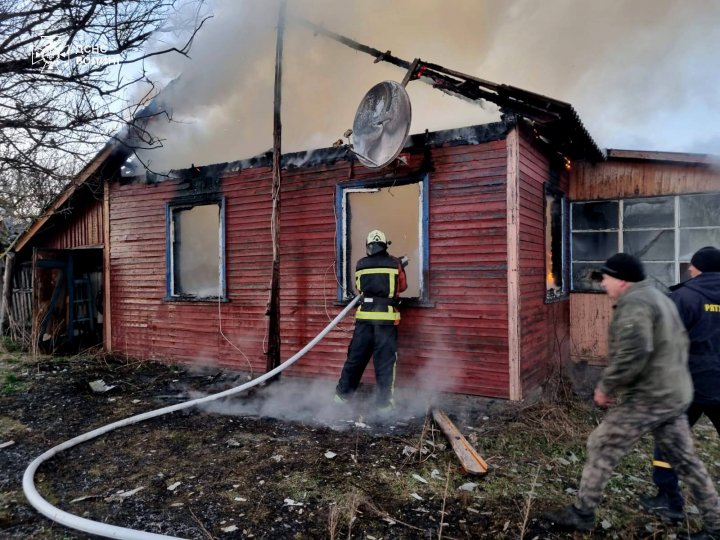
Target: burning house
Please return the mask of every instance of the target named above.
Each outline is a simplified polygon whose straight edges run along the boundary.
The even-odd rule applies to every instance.
[[[497,103],[503,114],[500,122],[409,136],[387,167],[369,167],[346,145],[286,154],[280,159],[282,211],[273,225],[274,164],[270,154],[214,165],[191,166],[165,177],[135,173],[127,167],[128,151],[109,144],[11,248],[13,291],[10,316],[16,328],[24,329],[32,343],[51,348],[99,343],[108,351],[145,359],[217,365],[257,373],[268,368],[268,307],[276,292],[280,357],[287,358],[316,336],[353,295],[353,267],[365,250],[362,239],[369,229],[382,228],[392,241],[391,253],[409,256],[409,287],[402,299],[397,379],[401,386],[520,401],[532,394],[562,365],[602,365],[608,348],[603,336],[611,311],[610,302],[588,278],[589,271],[617,250],[639,254],[660,287],[681,280],[691,254],[700,246],[720,243],[720,172],[705,155],[599,149],[570,104],[419,61],[410,62],[364,47],[363,51],[408,70],[407,80],[421,79],[448,93]],[[289,376],[335,379],[344,361],[352,323],[348,319],[287,372]],[[31,314],[17,311],[21,294],[32,300]],[[275,260],[278,278],[276,291],[270,285]]]

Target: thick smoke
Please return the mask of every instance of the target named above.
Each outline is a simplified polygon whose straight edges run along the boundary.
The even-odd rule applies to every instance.
[[[288,0],[288,15],[297,14],[366,44],[410,60],[417,57],[499,83],[510,84],[573,104],[600,147],[720,153],[720,93],[716,92],[720,78],[715,55],[720,48],[720,3],[713,0],[695,0],[679,3],[668,0],[616,0],[608,2],[565,0],[492,2],[473,0],[436,1],[418,0]],[[180,76],[171,95],[175,122],[164,127],[165,148],[150,155],[154,170],[238,160],[271,148],[275,35],[278,0],[214,0],[210,6],[214,16],[196,37],[191,59],[163,57],[154,65],[155,74],[165,81]],[[283,152],[330,146],[351,125],[357,105],[367,90],[382,79],[402,80],[403,70],[384,63],[374,64],[369,56],[317,35],[289,21],[285,37],[283,84]],[[412,133],[484,123],[497,118],[491,111],[444,94],[418,81],[408,86],[413,108]]]

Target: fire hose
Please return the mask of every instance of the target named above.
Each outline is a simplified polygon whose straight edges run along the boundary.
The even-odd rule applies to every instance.
[[[112,525],[83,518],[56,508],[41,496],[34,485],[34,475],[41,464],[62,451],[92,439],[116,429],[170,413],[195,406],[239,393],[259,384],[288,368],[311,349],[344,318],[360,299],[360,294],[352,300],[318,335],[293,356],[272,370],[244,384],[218,393],[140,414],[103,426],[62,443],[45,452],[30,463],[23,476],[23,490],[27,499],[36,510],[48,518],[67,527],[104,537],[131,540],[162,539],[172,538],[177,540],[179,537],[158,534]]]

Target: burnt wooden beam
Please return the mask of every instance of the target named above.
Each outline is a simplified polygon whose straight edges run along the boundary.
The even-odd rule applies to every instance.
[[[455,453],[459,459],[462,467],[465,472],[470,474],[483,475],[487,473],[488,468],[487,464],[443,411],[436,409],[432,409],[433,418],[449,441]]]
[[[407,82],[417,79],[447,93],[475,101],[482,100],[497,104],[503,114],[514,114],[531,119],[543,127],[561,123],[564,130],[554,130],[555,134],[560,132],[560,138],[552,142],[573,158],[584,157],[594,162],[603,160],[604,156],[582,124],[570,104],[550,98],[512,86],[496,83],[453,70],[437,64],[416,60],[412,63],[391,54],[363,44],[295,15],[292,20],[319,35],[329,38],[356,50],[373,56],[376,62],[387,62],[407,70],[406,76]],[[550,131],[542,134],[550,140]],[[567,138],[565,131],[569,131],[573,134]]]
[[[291,20],[311,30],[316,34],[322,35],[345,45],[349,47],[374,57],[378,61],[384,61],[405,69],[409,69],[412,63],[392,55],[390,51],[383,52],[378,49],[368,46],[329,30],[321,26],[311,22],[301,17],[293,16]]]
[[[559,114],[551,112],[544,108],[514,101],[507,96],[498,92],[504,88],[512,88],[446,68],[437,64],[427,62],[416,59],[412,62],[400,58],[393,55],[388,51],[384,52],[373,47],[368,46],[299,17],[292,17],[292,20],[318,34],[334,40],[356,50],[374,57],[376,62],[382,61],[387,62],[407,70],[405,84],[416,78],[436,88],[455,93],[463,97],[474,100],[481,99],[495,103],[502,107],[510,107],[516,112],[532,113],[545,115],[550,119],[557,119]],[[527,95],[533,94],[527,91]]]

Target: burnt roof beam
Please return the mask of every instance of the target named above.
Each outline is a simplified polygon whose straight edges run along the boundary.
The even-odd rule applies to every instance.
[[[483,100],[492,102],[498,105],[503,113],[511,112],[553,129],[543,130],[542,135],[549,138],[555,133],[559,134],[559,138],[553,141],[561,148],[567,148],[568,155],[573,158],[580,156],[593,161],[602,161],[605,157],[582,124],[576,113],[570,104],[507,85],[495,83],[443,67],[437,64],[422,61],[413,72],[411,79],[418,79],[442,91],[460,96],[474,101]],[[389,51],[384,52],[331,31],[300,17],[293,16],[292,20],[320,35],[330,38],[356,50],[373,56],[376,62],[385,61],[407,70],[411,67],[412,63],[395,56]],[[558,130],[558,124],[564,128]]]

